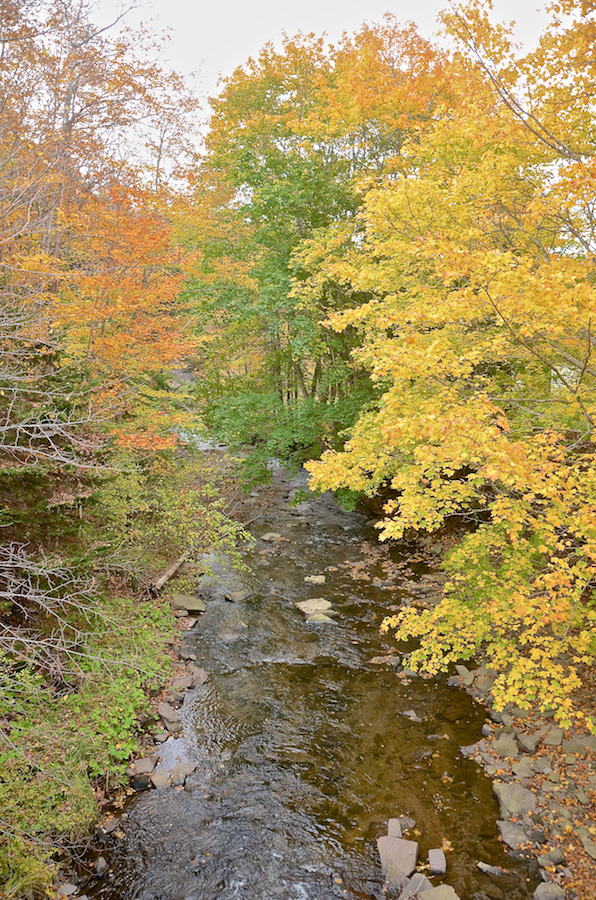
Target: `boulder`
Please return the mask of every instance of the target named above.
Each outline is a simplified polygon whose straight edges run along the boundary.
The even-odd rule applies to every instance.
[[[245,590],[238,590],[229,592],[224,595],[224,599],[229,602],[238,603],[243,601],[250,596],[250,592]]]
[[[163,702],[158,705],[157,712],[168,731],[174,732],[178,732],[183,730],[182,722],[178,713],[169,703]]]
[[[564,730],[560,728],[553,726],[546,735],[543,739],[543,744],[546,746],[561,746],[564,735]]]
[[[537,797],[529,790],[516,783],[493,782],[493,790],[499,802],[501,814],[504,820],[518,815],[525,815],[534,811],[537,804]]]
[[[147,757],[135,761],[134,766],[137,775],[146,774],[150,774],[153,770],[155,766],[155,760]]]
[[[428,851],[429,866],[430,874],[441,876],[445,874],[447,866],[445,854],[443,850],[439,848],[440,849],[432,849]]]
[[[391,875],[391,883],[398,883],[402,880],[405,881],[415,870],[418,853],[418,843],[410,841],[388,835],[377,839],[377,844],[381,861],[382,874]]]
[[[295,606],[308,615],[324,612],[332,607],[331,602],[323,598],[315,598],[296,603]]]
[[[456,670],[458,674],[461,678],[465,686],[472,686],[474,679],[474,675],[466,666],[462,665],[456,665]]]
[[[184,785],[184,783],[188,775],[192,774],[196,768],[196,764],[189,762],[181,762],[175,766],[170,775],[170,784],[175,787]]]
[[[183,691],[191,688],[192,686],[193,679],[192,675],[185,675],[175,678],[172,682],[172,688],[178,691]]]
[[[315,614],[308,616],[306,621],[313,623],[330,623],[337,624],[334,619],[329,616],[322,613],[315,613]]]
[[[208,674],[204,668],[198,667],[193,665],[189,667],[192,677],[192,688],[200,686],[207,682],[209,678]]]
[[[534,767],[532,759],[526,756],[521,758],[519,762],[513,765],[512,770],[516,777],[522,779],[529,779],[534,773]]]
[[[445,853],[439,848],[437,849],[428,851],[428,863],[431,876],[432,875],[444,875],[447,870],[447,861],[445,858]]]
[[[529,734],[519,731],[516,734],[516,738],[519,745],[524,751],[530,754],[533,754],[541,740],[541,735],[539,732],[534,734]]]
[[[167,771],[163,767],[159,767],[152,773],[151,777],[151,781],[153,785],[156,789],[162,789],[166,787],[169,779]]]
[[[200,598],[184,594],[174,594],[171,599],[171,605],[174,610],[184,610],[188,613],[197,614],[205,611],[206,605],[204,601]]]
[[[398,900],[410,900],[414,895],[418,896],[421,891],[428,891],[434,886],[425,875],[421,873],[415,873],[407,883],[404,889],[400,894]]]
[[[388,836],[398,838],[402,838],[402,832],[399,818],[390,818],[387,824],[388,832]]]
[[[501,835],[503,842],[513,849],[516,849],[523,844],[528,843],[528,836],[522,827],[509,821],[501,820],[497,822],[497,826]]]
[[[565,900],[565,892],[563,888],[558,885],[551,882],[546,882],[539,885],[534,892],[533,896],[534,900]]]
[[[509,734],[503,733],[493,742],[493,750],[500,756],[506,758],[515,758],[519,757],[519,750],[514,738]]]
[[[444,884],[439,886],[419,892],[419,900],[460,900],[454,889],[449,885]]]

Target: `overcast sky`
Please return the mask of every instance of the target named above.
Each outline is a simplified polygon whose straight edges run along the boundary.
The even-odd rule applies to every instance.
[[[403,21],[415,20],[424,36],[430,37],[436,29],[436,13],[447,5],[447,0],[371,0],[364,3],[360,0],[249,0],[137,0],[137,10],[128,15],[127,20],[133,26],[137,21],[152,22],[154,29],[170,28],[172,37],[166,55],[171,67],[184,74],[198,72],[199,86],[206,95],[215,93],[219,75],[229,75],[250,56],[254,56],[268,40],[279,43],[282,33],[313,32],[319,35],[326,32],[331,42],[338,39],[344,31],[354,32],[363,21],[379,22],[385,12],[390,12]],[[507,21],[516,20],[519,39],[526,45],[532,45],[545,21],[546,0],[494,0],[495,18]],[[120,0],[96,0],[94,19],[104,25],[120,8]]]

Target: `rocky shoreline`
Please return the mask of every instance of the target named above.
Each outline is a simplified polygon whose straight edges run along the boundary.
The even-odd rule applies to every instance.
[[[460,748],[463,755],[472,758],[493,780],[493,790],[499,802],[501,819],[496,823],[503,842],[515,856],[529,859],[530,871],[543,880],[533,895],[538,900],[588,899],[596,895],[596,820],[593,812],[596,801],[596,736],[576,730],[558,728],[550,716],[512,707],[500,713],[489,707],[482,738],[474,744]],[[473,671],[461,665],[449,683],[463,687],[476,699],[487,704],[495,674],[484,665]]]

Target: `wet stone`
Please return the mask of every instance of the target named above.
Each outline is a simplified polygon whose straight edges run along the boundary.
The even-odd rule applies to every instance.
[[[447,866],[445,854],[442,849],[431,849],[428,853],[429,866],[430,874],[440,876],[445,874]]]
[[[226,593],[224,599],[229,602],[236,603],[242,602],[250,596],[250,592],[245,590],[239,590]]]
[[[73,895],[78,892],[78,888],[75,884],[67,882],[61,885],[58,889],[57,893],[58,897],[68,897]]]
[[[408,881],[404,889],[399,895],[398,900],[411,900],[411,898],[423,891],[428,891],[434,886],[425,875],[421,873],[415,873]]]
[[[401,838],[402,836],[402,832],[399,818],[389,818],[387,825],[388,836],[392,837]]]
[[[173,681],[172,684],[173,689],[183,691],[191,688],[193,679],[191,675],[186,675],[175,678]]]
[[[534,892],[533,896],[534,900],[565,900],[565,892],[563,888],[551,882],[545,883],[538,886]]]
[[[148,774],[141,774],[139,775],[135,775],[131,780],[131,786],[135,792],[141,791],[146,789],[149,787],[150,781]]]
[[[497,797],[500,805],[501,815],[505,818],[510,818],[517,815],[524,815],[531,812],[536,808],[537,800],[536,796],[528,789],[514,783],[509,784],[502,782],[495,782],[493,785],[493,791]]]
[[[146,774],[150,774],[153,770],[155,766],[155,760],[147,757],[135,761],[134,765],[137,775]]]
[[[182,594],[174,594],[171,599],[171,605],[174,610],[183,610],[187,613],[200,613],[205,611],[206,605],[202,599],[190,595]]]
[[[94,871],[97,876],[102,877],[108,870],[108,863],[104,857],[100,856],[96,860],[94,864]]]
[[[169,779],[167,771],[163,767],[159,767],[152,773],[151,777],[151,781],[153,785],[156,789],[162,789],[166,787]]]
[[[427,890],[424,890],[419,893],[420,900],[460,900],[454,889],[449,885],[444,884]]]
[[[182,730],[182,723],[178,713],[169,703],[163,702],[158,705],[157,711],[167,729],[172,732],[177,732]]]
[[[398,873],[402,873],[407,878],[415,871],[418,853],[418,846],[416,842],[388,836],[377,838],[377,844],[381,861],[382,873],[389,875],[391,870],[392,881],[398,881]]]
[[[278,541],[282,538],[282,534],[275,532],[268,532],[261,536],[261,540],[266,542],[271,543]]]
[[[462,665],[457,665],[456,670],[458,674],[461,678],[465,686],[472,686],[474,679],[474,675],[466,666]]]
[[[325,584],[326,580],[326,576],[322,575],[311,575],[304,578],[305,583],[315,585],[320,585]]]
[[[322,613],[315,613],[315,614],[308,616],[306,621],[309,623],[328,623],[337,624],[334,619],[329,616]]]
[[[526,833],[522,827],[514,823],[505,820],[498,820],[497,826],[501,835],[503,842],[513,849],[517,848],[521,845],[528,842],[528,838]]]
[[[187,777],[194,772],[197,764],[191,763],[178,763],[171,772],[170,779],[170,784],[175,787],[184,785]]]

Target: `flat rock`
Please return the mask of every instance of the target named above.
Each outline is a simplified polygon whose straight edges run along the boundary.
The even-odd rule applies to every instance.
[[[135,761],[134,766],[137,774],[150,774],[155,767],[155,760],[151,758],[147,757]]]
[[[198,667],[194,666],[191,668],[192,680],[192,688],[202,685],[208,681],[209,676],[205,669]]]
[[[193,678],[192,675],[186,675],[175,678],[172,683],[172,687],[173,689],[181,691],[189,689],[192,687]]]
[[[170,784],[175,787],[184,785],[186,779],[196,768],[196,764],[189,762],[181,762],[175,766],[170,775]]]
[[[315,598],[296,603],[295,606],[308,615],[324,612],[332,607],[331,602],[323,598]]]
[[[472,686],[474,679],[474,675],[466,666],[462,665],[456,665],[456,670],[458,674],[461,678],[465,686]]]
[[[506,758],[515,758],[519,757],[519,749],[512,735],[503,733],[493,742],[493,750],[500,756]]]
[[[205,611],[206,605],[204,601],[200,598],[184,594],[174,594],[171,599],[171,605],[174,610],[180,609],[184,610],[188,613],[199,613]]]
[[[304,578],[305,583],[309,584],[318,585],[323,585],[326,581],[326,576],[322,575],[309,575]]]
[[[66,897],[74,895],[78,892],[78,886],[72,883],[67,882],[61,885],[58,889],[57,893],[58,897]]]
[[[493,790],[499,802],[501,814],[504,820],[517,815],[526,815],[535,810],[537,803],[537,799],[534,793],[518,784],[513,783],[493,782]]]
[[[558,885],[551,882],[545,882],[538,886],[534,892],[533,896],[534,900],[565,900],[565,892],[563,888]]]
[[[261,536],[261,540],[268,542],[275,542],[281,539],[283,536],[279,533],[273,532],[269,532]]]
[[[174,732],[182,731],[183,727],[179,714],[168,702],[163,702],[158,705],[157,711],[165,726],[169,731]]]
[[[429,866],[430,874],[440,876],[445,874],[447,866],[445,854],[442,849],[431,849],[428,853]]]
[[[382,874],[389,874],[390,869],[393,874],[393,882],[397,881],[396,873],[401,872],[406,878],[412,875],[415,870],[418,853],[418,846],[417,842],[389,836],[384,836],[377,839],[377,844],[381,861]]]
[[[564,730],[560,728],[553,726],[546,735],[543,739],[543,744],[546,746],[561,746],[564,735]]]
[[[163,730],[153,733],[153,737],[156,742],[160,743],[164,743],[168,738],[168,732]]]
[[[562,750],[564,753],[569,754],[581,756],[585,756],[586,752],[586,748],[580,743],[574,740],[569,740],[563,739],[562,744]]]
[[[151,775],[151,781],[153,785],[156,789],[162,789],[166,787],[168,783],[169,779],[168,772],[162,767],[158,767]]]
[[[449,885],[444,884],[439,886],[419,892],[419,896],[420,900],[460,900],[454,889]]]
[[[423,721],[417,714],[414,710],[402,711],[402,715],[406,717],[410,720],[417,723],[421,723]]]
[[[425,875],[421,873],[415,873],[410,879],[399,896],[398,900],[408,900],[423,891],[427,891],[433,888],[433,885]]]
[[[387,823],[388,835],[391,837],[402,838],[402,833],[401,826],[399,818],[390,818]]]
[[[330,623],[337,624],[334,619],[329,616],[322,613],[315,613],[315,614],[308,616],[306,621],[314,623]]]
[[[535,752],[537,747],[541,740],[541,734],[538,732],[534,734],[529,734],[519,731],[516,734],[516,738],[519,745],[525,752],[532,754]]]
[[[596,736],[592,735],[576,735],[575,740],[582,745],[585,749],[596,753]]]
[[[235,591],[229,592],[224,595],[224,599],[229,602],[238,603],[243,601],[250,596],[250,592],[245,590]]]
[[[513,849],[515,849],[521,845],[528,842],[528,836],[522,827],[509,821],[501,820],[497,822],[497,826],[501,835],[503,842]]]
[[[524,779],[530,778],[534,773],[534,767],[533,762],[530,757],[522,757],[521,760],[513,765],[512,769],[517,778]]]

